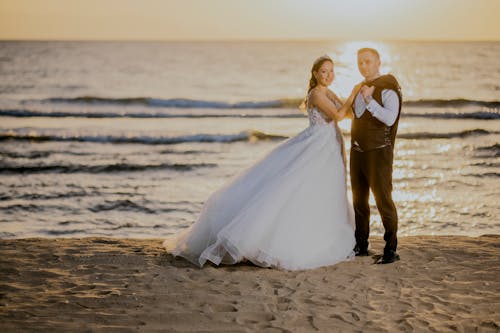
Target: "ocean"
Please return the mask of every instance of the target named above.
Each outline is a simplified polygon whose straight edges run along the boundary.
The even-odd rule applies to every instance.
[[[499,42],[81,42],[4,42],[0,43],[0,238],[105,236],[138,238],[170,236],[188,227],[195,221],[204,202],[211,193],[239,172],[264,156],[282,142],[308,126],[308,119],[298,107],[305,94],[313,60],[326,53],[334,59],[336,78],[330,89],[346,98],[354,84],[362,80],[356,66],[356,49],[366,46],[377,47],[382,57],[381,73],[394,73],[402,87],[404,102],[397,140],[394,170],[394,197],[399,213],[399,235],[476,235],[500,233],[500,48]],[[371,234],[382,235],[383,229],[374,201],[371,197],[372,219]],[[349,150],[350,120],[340,122]]]

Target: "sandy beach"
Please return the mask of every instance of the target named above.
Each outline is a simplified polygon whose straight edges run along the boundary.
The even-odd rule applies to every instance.
[[[373,265],[373,259],[368,257],[308,271],[282,271],[257,267],[247,264],[218,267],[208,265],[200,269],[181,259],[173,258],[162,246],[162,239],[62,238],[0,239],[0,332],[285,332],[500,332],[500,235],[486,235],[479,237],[445,236],[401,237],[399,251],[403,260],[391,265]],[[379,253],[384,245],[381,238],[372,238],[372,249]]]

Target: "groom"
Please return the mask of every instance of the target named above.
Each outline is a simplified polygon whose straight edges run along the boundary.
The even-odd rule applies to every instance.
[[[392,172],[394,147],[402,101],[401,89],[396,79],[391,75],[379,75],[380,57],[377,50],[370,48],[363,48],[358,51],[358,69],[365,79],[353,103],[354,114],[351,133],[350,171],[356,227],[355,233],[356,241],[355,251],[357,256],[369,256],[368,246],[370,209],[369,204],[369,190],[372,190],[385,230],[384,239],[386,243],[383,254],[376,263],[387,264],[400,259],[397,253],[397,237],[398,219],[396,207],[392,199]]]

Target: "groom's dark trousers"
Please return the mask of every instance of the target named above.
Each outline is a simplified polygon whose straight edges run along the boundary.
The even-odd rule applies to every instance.
[[[357,245],[362,250],[368,248],[369,226],[370,215],[369,198],[369,190],[371,189],[385,229],[384,239],[386,242],[384,253],[390,250],[396,251],[397,245],[397,236],[398,220],[397,211],[392,198],[392,181],[393,149],[392,145],[385,147],[364,152],[351,149],[350,156],[350,172],[356,227],[355,234]]]

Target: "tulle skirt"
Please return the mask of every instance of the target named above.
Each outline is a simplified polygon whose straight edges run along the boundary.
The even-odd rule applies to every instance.
[[[212,194],[205,204],[197,221],[178,238],[173,253],[201,266],[208,260],[216,264],[233,264],[245,259],[264,267],[273,267],[290,270],[309,269],[337,263],[352,258],[355,244],[353,209],[346,195],[346,172],[342,140],[338,128],[333,124],[310,126],[294,137],[285,141],[259,161],[235,177],[217,191]]]

